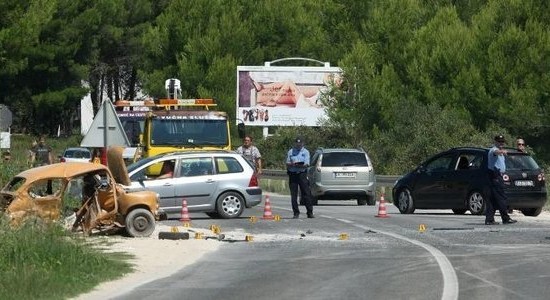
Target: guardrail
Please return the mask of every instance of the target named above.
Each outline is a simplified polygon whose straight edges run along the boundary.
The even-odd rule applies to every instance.
[[[396,180],[400,177],[402,176],[398,175],[376,175],[376,182],[378,186],[390,187],[394,187],[393,186]],[[262,178],[273,179],[287,179],[288,174],[287,176],[286,170],[262,170]]]

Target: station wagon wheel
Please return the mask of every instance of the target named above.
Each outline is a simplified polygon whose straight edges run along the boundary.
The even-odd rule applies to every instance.
[[[240,216],[244,210],[245,203],[244,202],[244,198],[239,194],[235,192],[227,192],[219,196],[217,200],[217,211],[220,216],[225,219],[235,218]]]
[[[125,220],[126,230],[129,235],[133,237],[145,237],[150,236],[153,232],[155,228],[155,219],[153,215],[148,209],[138,208],[133,210],[128,213]]]
[[[467,199],[467,206],[470,211],[473,215],[480,215],[484,213],[486,204],[486,199],[483,195],[483,194],[477,191],[472,191],[469,195]]]
[[[413,199],[409,189],[405,188],[403,188],[403,190],[402,188],[398,194],[397,205],[397,206],[399,210],[402,214],[411,214],[415,211]]]

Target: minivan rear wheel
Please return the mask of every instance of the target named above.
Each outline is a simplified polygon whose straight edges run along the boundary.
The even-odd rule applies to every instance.
[[[363,206],[367,204],[367,198],[365,197],[361,197],[357,199],[357,202],[358,206]]]
[[[542,207],[538,207],[540,208],[524,208],[520,210],[525,216],[532,216],[534,217],[539,215],[542,211]]]

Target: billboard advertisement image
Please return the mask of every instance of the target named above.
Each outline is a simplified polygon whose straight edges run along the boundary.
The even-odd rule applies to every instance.
[[[248,126],[318,126],[320,120],[325,119],[325,111],[321,99],[326,91],[332,86],[340,82],[341,74],[341,69],[336,67],[305,67],[263,66],[238,66],[237,71],[237,117]]]

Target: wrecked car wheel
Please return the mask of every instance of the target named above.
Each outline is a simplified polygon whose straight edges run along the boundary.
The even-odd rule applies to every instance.
[[[129,212],[126,217],[125,223],[127,232],[130,236],[135,237],[145,237],[150,236],[153,232],[155,228],[155,219],[152,213],[145,209],[141,208],[137,208]]]

